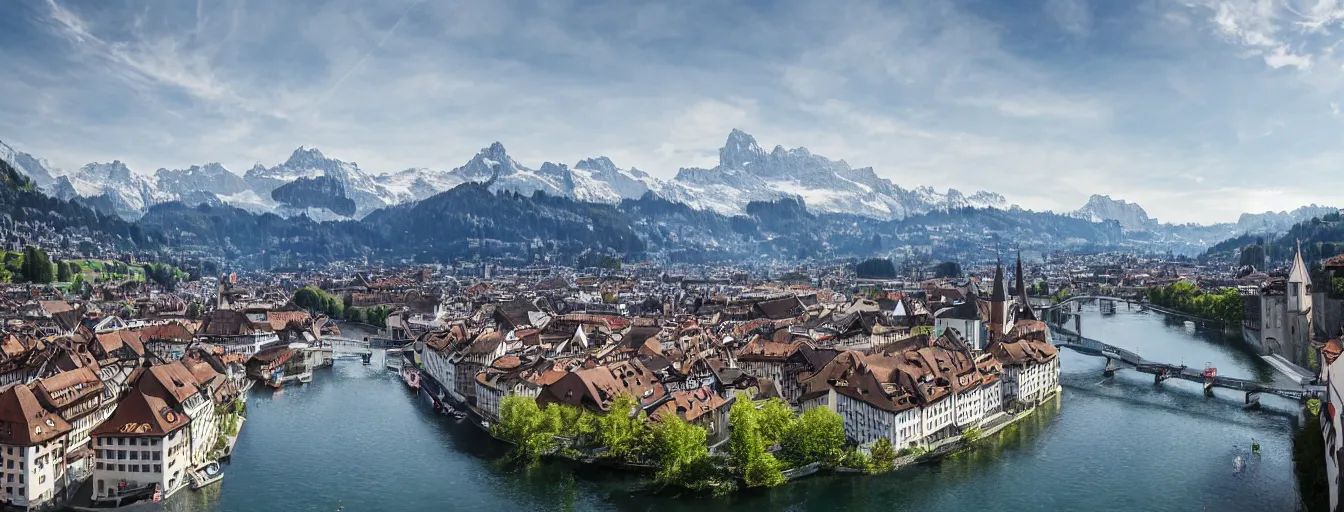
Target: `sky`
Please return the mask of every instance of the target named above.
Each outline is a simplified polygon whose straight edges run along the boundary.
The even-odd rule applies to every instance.
[[[1343,206],[1344,55],[1334,55],[1344,33],[1344,2],[1247,0],[839,1],[734,2],[719,0],[625,1],[249,0],[0,0],[0,140],[70,171],[88,162],[122,160],[138,173],[217,161],[240,174],[255,164],[276,165],[299,146],[314,147],[376,175],[417,166],[451,170],[496,140],[528,167],[601,155],[668,180],[682,167],[711,167],[732,128],[752,133],[763,147],[798,147],[874,171],[898,185],[997,191],[1025,209],[1076,210],[1094,193],[1137,202],[1162,222],[1233,222],[1240,213],[1290,209],[1310,203]]]

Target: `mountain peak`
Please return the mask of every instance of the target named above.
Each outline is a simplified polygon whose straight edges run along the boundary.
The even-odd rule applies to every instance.
[[[585,159],[577,163],[574,167],[576,169],[589,170],[603,172],[616,172],[617,168],[609,158],[604,156]]]
[[[733,129],[728,136],[725,146],[720,151],[720,165],[726,168],[742,168],[759,159],[764,153],[753,136],[738,129]]]
[[[284,165],[291,167],[295,167],[309,165],[326,159],[319,149],[313,148],[310,149],[300,145],[291,155]]]

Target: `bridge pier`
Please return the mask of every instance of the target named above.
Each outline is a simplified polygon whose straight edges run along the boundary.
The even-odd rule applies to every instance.
[[[1171,378],[1171,375],[1164,370],[1154,374],[1154,385],[1160,384],[1167,379]]]
[[[1119,368],[1114,359],[1107,357],[1106,360],[1106,365],[1103,371],[1103,375],[1106,377],[1113,377],[1116,372]]]
[[[1214,396],[1214,379],[1205,379],[1203,386],[1205,396],[1211,397]]]
[[[1082,335],[1081,330],[1081,311],[1080,314],[1074,315],[1075,327],[1074,332],[1081,336]],[[1082,309],[1080,305],[1080,310]]]
[[[1256,409],[1260,408],[1260,400],[1261,392],[1246,392],[1245,397],[1245,402],[1244,409]]]

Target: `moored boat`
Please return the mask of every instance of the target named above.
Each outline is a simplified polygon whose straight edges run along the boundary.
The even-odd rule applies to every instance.
[[[198,490],[222,480],[224,475],[221,466],[216,462],[211,462],[197,469],[191,473],[191,490]]]

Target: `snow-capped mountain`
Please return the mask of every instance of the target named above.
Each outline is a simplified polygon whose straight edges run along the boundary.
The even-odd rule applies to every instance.
[[[55,182],[53,168],[48,162],[34,157],[28,153],[20,152],[0,141],[0,159],[10,163],[15,169],[24,174],[35,183],[40,190],[50,190]]]
[[[229,171],[221,163],[214,162],[203,165],[194,165],[186,169],[174,170],[161,168],[156,171],[155,178],[157,187],[162,193],[179,197],[184,196],[192,192],[201,191],[209,192],[219,196],[229,196],[245,192],[249,189],[247,182],[240,176]]]
[[[101,197],[123,218],[136,218],[152,205],[162,202],[176,200],[175,196],[165,194],[159,191],[154,182],[134,173],[121,161],[115,160],[109,163],[100,163],[96,162],[85,165],[73,174],[57,178],[53,191],[56,196],[67,200],[75,197],[94,198]]]
[[[264,199],[270,197],[270,193],[278,187],[302,177],[311,179],[321,176],[326,176],[339,182],[345,189],[346,196],[353,200],[357,207],[355,216],[358,217],[376,209],[396,203],[402,200],[361,170],[356,163],[342,161],[326,157],[317,148],[309,149],[301,147],[294,151],[286,162],[273,167],[267,168],[257,164],[244,175],[243,179],[257,195]]]
[[[726,214],[740,214],[749,201],[767,201],[785,197],[800,197],[813,212],[844,213],[887,219],[898,219],[930,211],[973,206],[1002,208],[1006,202],[1001,195],[989,192],[978,192],[968,197],[953,189],[941,194],[928,186],[907,190],[877,176],[872,167],[852,168],[844,160],[834,161],[811,153],[805,148],[786,149],[779,145],[769,152],[762,150],[752,135],[733,129],[720,153],[720,164],[713,169],[685,168],[680,170],[674,180],[659,193],[668,199]]]
[[[1093,222],[1101,222],[1107,220],[1117,220],[1125,230],[1134,231],[1145,229],[1151,227],[1157,223],[1155,219],[1151,219],[1143,208],[1136,203],[1113,199],[1107,195],[1093,194],[1083,207],[1067,214],[1074,217],[1089,220]]]
[[[789,197],[801,198],[815,212],[847,213],[887,219],[900,218],[929,211],[970,207],[1005,208],[1006,202],[1001,195],[982,191],[968,196],[950,188],[945,194],[926,186],[907,190],[877,176],[872,167],[852,168],[846,163],[811,154],[806,148],[762,150],[751,135],[733,129],[720,153],[720,164],[712,169],[681,168],[674,180],[663,181],[635,168],[621,168],[605,156],[583,159],[572,166],[548,161],[532,169],[513,159],[498,141],[484,148],[463,165],[448,171],[416,167],[375,177],[362,171],[357,164],[327,157],[316,148],[298,147],[284,163],[270,167],[257,164],[240,177],[216,162],[179,170],[159,169],[150,180],[133,174],[121,163],[91,164],[70,176],[53,182],[49,188],[66,197],[106,196],[122,215],[133,218],[157,202],[180,200],[192,204],[216,200],[256,212],[292,213],[293,208],[282,209],[270,194],[277,188],[301,178],[329,177],[343,185],[345,194],[358,205],[353,219],[385,206],[421,200],[466,182],[491,182],[491,189],[529,195],[536,191],[587,201],[613,204],[652,192],[668,200],[732,215],[742,214],[748,202]],[[32,175],[40,187],[49,166],[0,144],[0,154]]]

